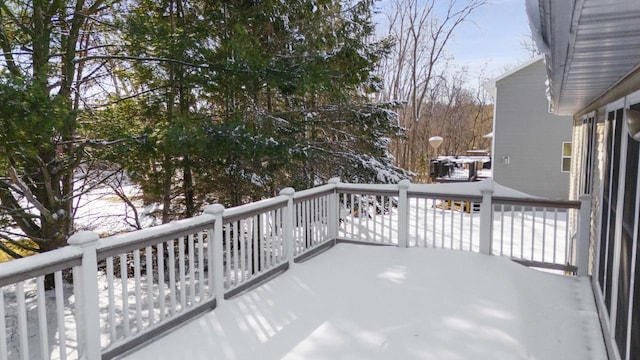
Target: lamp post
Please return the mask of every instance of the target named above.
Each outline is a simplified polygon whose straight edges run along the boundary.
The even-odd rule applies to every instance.
[[[428,141],[430,145],[434,150],[435,154],[434,161],[437,161],[438,153],[438,149],[443,142],[443,138],[440,136],[433,136],[428,139]],[[436,174],[438,173],[440,168],[439,164],[435,163],[433,164],[434,168],[433,170]],[[429,173],[431,173],[431,168],[432,164],[430,160],[429,162]],[[431,180],[429,175],[429,177],[429,183]],[[436,177],[439,175],[434,175]]]
[[[431,146],[434,150],[435,154],[435,158],[437,159],[438,153],[438,149],[443,142],[443,138],[440,136],[433,136],[428,139],[428,141]]]

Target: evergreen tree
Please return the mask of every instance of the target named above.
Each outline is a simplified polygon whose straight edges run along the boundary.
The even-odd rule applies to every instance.
[[[93,55],[102,51],[101,42],[107,38],[100,22],[107,5],[106,0],[46,1],[21,1],[5,0],[0,3],[0,46],[4,54],[0,60],[0,145],[0,216],[5,226],[0,233],[0,237],[11,242],[15,234],[14,227],[37,243],[39,252],[63,246],[73,229],[74,200],[78,194],[75,190],[75,171],[82,162],[85,154],[93,142],[82,137],[80,120],[83,116],[80,106],[85,86],[104,71],[104,67],[91,61]],[[0,249],[16,256],[4,243],[0,241]]]
[[[142,186],[147,201],[163,203],[162,221],[196,214],[201,204],[219,201],[229,206],[273,195],[284,186],[304,188],[338,175],[350,181],[396,181],[405,174],[392,166],[392,159],[386,149],[389,139],[399,133],[392,104],[372,104],[373,94],[380,85],[373,73],[377,63],[389,50],[388,41],[372,42],[374,27],[370,19],[374,0],[356,1],[312,0],[293,1],[219,0],[136,0],[124,2],[113,0],[41,0],[30,2],[7,0],[0,3],[0,46],[4,52],[0,64],[0,219],[6,240],[14,239],[14,227],[36,242],[42,251],[62,246],[74,230],[73,221],[82,173],[93,173],[86,157],[122,166],[136,183]],[[96,171],[98,179],[85,189],[97,185],[110,172]],[[0,249],[9,250],[1,241]]]
[[[211,22],[219,21],[218,35],[213,42],[218,45],[204,53],[208,63],[225,64],[226,71],[211,71],[203,86],[212,97],[220,112],[213,115],[221,122],[234,122],[241,128],[266,142],[271,139],[280,146],[269,150],[285,150],[278,159],[287,159],[282,165],[270,168],[268,161],[254,162],[250,169],[240,166],[244,174],[266,179],[276,188],[288,185],[304,188],[335,175],[358,181],[393,181],[405,176],[402,171],[392,166],[390,155],[380,147],[390,137],[396,136],[400,129],[394,125],[395,114],[387,107],[370,104],[371,93],[379,87],[379,80],[372,75],[378,61],[389,49],[388,41],[372,42],[374,27],[371,21],[372,1],[361,1],[348,4],[334,1],[260,2],[223,2],[205,12],[212,15]],[[228,169],[238,169],[237,163],[244,159],[232,159]],[[383,168],[389,176],[380,176]],[[278,175],[268,169],[278,169]]]
[[[195,55],[200,44],[206,42],[207,29],[200,20],[201,10],[198,2],[179,0],[160,1],[140,0],[132,3],[122,19],[127,54],[139,60],[133,63],[133,70],[129,78],[139,92],[145,94],[136,98],[137,109],[143,112],[139,116],[145,119],[147,141],[141,145],[144,150],[151,146],[154,156],[145,156],[146,162],[135,161],[129,170],[140,183],[143,178],[149,178],[154,187],[146,186],[145,193],[150,199],[158,199],[163,203],[162,223],[172,219],[172,199],[179,196],[183,208],[182,215],[190,217],[196,213],[196,205],[193,178],[193,133],[199,125],[197,110],[195,80],[199,75],[196,63],[200,61]],[[175,184],[181,187],[177,190]]]
[[[125,19],[129,55],[157,61],[137,63],[131,78],[143,95],[136,100],[138,110],[154,109],[141,117],[148,128],[146,142],[138,147],[152,146],[155,155],[145,163],[131,162],[134,179],[142,182],[149,199],[162,195],[165,211],[163,219],[168,219],[167,209],[176,193],[169,185],[183,183],[193,192],[182,191],[178,199],[196,198],[195,203],[219,201],[227,205],[234,205],[272,195],[285,185],[305,188],[336,175],[355,181],[395,181],[404,176],[402,171],[393,167],[391,157],[386,150],[387,139],[396,136],[399,131],[389,104],[380,107],[370,103],[371,92],[377,89],[378,81],[372,74],[377,62],[388,50],[388,42],[370,42],[374,29],[371,19],[372,1],[357,2],[345,8],[340,2],[330,1],[161,1],[147,0],[132,3]],[[186,160],[194,172],[185,167],[179,171],[175,165]],[[163,173],[161,184],[149,174]],[[187,204],[186,216],[193,213]],[[189,97],[175,96],[182,91]]]

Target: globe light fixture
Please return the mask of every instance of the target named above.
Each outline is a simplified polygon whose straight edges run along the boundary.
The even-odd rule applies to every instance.
[[[428,141],[431,146],[434,150],[436,154],[436,158],[438,154],[437,150],[443,142],[443,138],[440,136],[433,136],[428,139]]]
[[[636,141],[640,141],[640,111],[632,109],[625,109],[629,135]]]

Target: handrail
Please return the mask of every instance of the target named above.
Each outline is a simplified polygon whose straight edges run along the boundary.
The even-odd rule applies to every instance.
[[[33,256],[17,259],[4,263],[0,263],[0,287],[9,285],[39,276],[41,276],[62,270],[68,269],[81,264],[82,252],[78,247],[67,246],[62,248],[43,253]]]
[[[558,200],[553,200],[538,198],[521,198],[499,197],[493,196],[493,204],[513,205],[526,206],[549,207],[557,208],[576,209],[580,208],[580,201]]]
[[[148,246],[157,244],[161,242],[174,239],[211,228],[214,221],[214,217],[207,214],[203,214],[192,218],[184,219],[150,228],[143,231],[138,231],[112,236],[98,240],[97,251],[99,261],[115,255]]]
[[[280,195],[275,197],[261,200],[256,202],[246,204],[226,209],[223,214],[224,224],[227,224],[242,219],[280,208],[285,207],[288,200],[287,196]]]
[[[408,196],[418,198],[431,198],[452,200],[473,201],[478,201],[478,202],[482,200],[482,196],[478,195],[453,194],[445,193],[416,191],[408,190]]]
[[[409,194],[423,194],[438,197],[448,196],[457,197],[480,197],[482,187],[490,181],[485,180],[480,182],[462,183],[422,184],[410,184],[408,191]]]
[[[294,204],[302,202],[306,200],[330,194],[334,192],[337,186],[333,184],[328,184],[304,190],[295,192],[293,196]]]
[[[336,190],[342,193],[349,194],[374,195],[395,196],[399,195],[398,185],[378,184],[360,184],[340,183],[336,185]]]

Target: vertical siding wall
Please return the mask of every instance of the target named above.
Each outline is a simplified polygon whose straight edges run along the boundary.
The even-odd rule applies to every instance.
[[[562,141],[572,142],[572,117],[557,116],[549,112],[545,81],[546,75],[544,63],[541,59],[496,81],[496,98],[494,132],[493,174],[496,182],[529,194],[554,199],[569,199],[569,172],[561,172]],[[509,165],[503,162],[503,156],[509,156]]]
[[[603,180],[605,171],[604,167],[606,154],[605,149],[605,112],[603,111],[598,113],[597,117],[598,119],[596,127],[596,143],[593,167],[593,180],[591,185],[592,203],[591,226],[591,242],[590,246],[593,250],[592,265],[592,270],[590,273],[594,274],[595,270],[597,253],[598,249],[600,220],[601,216]]]
[[[569,195],[570,200],[578,199],[581,194],[590,194],[592,202],[590,221],[589,273],[593,274],[598,240],[598,231],[602,193],[602,182],[604,174],[605,140],[605,108],[574,121],[573,136],[574,148],[570,178]],[[577,225],[571,222],[570,228],[575,229]]]
[[[598,225],[597,220],[600,216],[601,192],[603,173],[604,149],[605,110],[601,109],[600,113],[594,112],[574,120],[573,131],[573,152],[569,186],[569,200],[578,200],[581,194],[591,194],[592,205],[590,218],[589,259],[589,274],[593,274],[596,252]],[[577,229],[576,219],[570,219],[569,227],[573,230]]]

